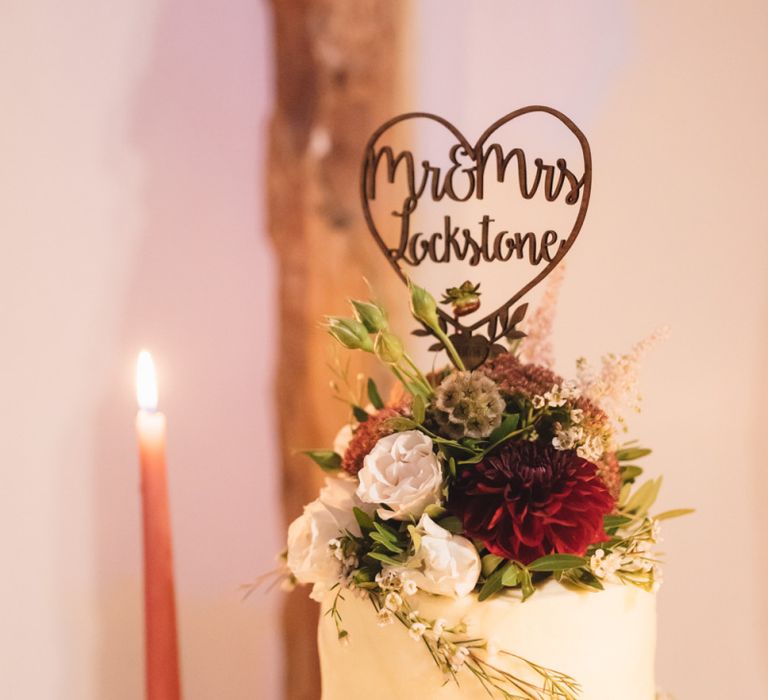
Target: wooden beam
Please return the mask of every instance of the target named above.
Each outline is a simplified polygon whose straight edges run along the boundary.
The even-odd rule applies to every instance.
[[[402,305],[404,292],[380,256],[362,220],[358,191],[363,146],[372,131],[398,109],[401,20],[405,0],[273,0],[276,83],[276,103],[271,125],[268,170],[269,225],[279,264],[280,348],[277,385],[277,402],[282,450],[283,502],[286,523],[296,517],[304,504],[315,498],[322,479],[318,470],[292,450],[328,445],[348,414],[343,405],[332,400],[328,387],[330,376],[326,366],[329,341],[317,325],[324,314],[347,313],[346,297],[366,294],[363,276],[372,281],[386,301],[388,286]],[[307,599],[307,590],[300,590],[288,597],[284,612],[286,675],[286,698],[293,700],[318,700],[320,692],[316,645],[317,604]]]

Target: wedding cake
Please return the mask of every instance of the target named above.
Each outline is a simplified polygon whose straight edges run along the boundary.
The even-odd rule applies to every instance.
[[[432,338],[431,350],[445,359],[426,372],[409,353],[380,302],[351,300],[353,316],[327,318],[327,331],[344,348],[371,354],[391,372],[394,382],[387,402],[374,380],[348,379],[342,371],[332,385],[340,397],[349,397],[350,417],[331,449],[305,451],[329,475],[320,494],[290,526],[285,558],[288,583],[312,585],[311,597],[323,606],[318,631],[323,700],[390,700],[499,698],[534,700],[651,700],[655,697],[656,592],[662,579],[657,551],[661,521],[688,511],[649,514],[662,480],[641,480],[642,469],[634,463],[650,451],[623,440],[622,404],[635,402],[638,361],[658,336],[640,342],[625,355],[606,354],[596,368],[580,358],[570,380],[554,372],[550,335],[561,267],[550,278],[538,308],[525,320],[528,304],[516,304],[532,283],[478,322],[466,323],[482,306],[480,283],[471,280],[446,289],[440,301],[407,275],[411,314],[418,325],[415,335]],[[502,184],[510,161],[488,136],[524,114],[552,115],[576,134],[583,149],[584,174],[575,174],[559,159],[560,188],[549,183],[550,196],[570,185],[569,205],[579,204],[577,224],[551,255],[529,255],[530,264],[548,263],[534,284],[554,270],[580,230],[589,194],[591,161],[584,137],[567,118],[550,108],[536,107],[516,111],[493,125],[473,147],[453,129],[462,154],[474,163],[472,186],[479,189],[491,153],[505,166],[494,169]],[[381,146],[378,139],[394,124],[413,117],[448,123],[431,115],[415,114],[394,119],[375,133],[366,151],[363,178],[364,208],[375,237],[400,275],[402,259],[417,260],[418,246],[384,244],[367,205],[375,194],[376,169],[386,155],[389,183],[398,178],[398,164],[410,161]],[[545,235],[538,240],[511,237],[508,247],[520,259],[524,241],[541,251],[558,237]],[[399,218],[414,214],[422,190],[410,187]],[[466,201],[453,185],[444,185],[440,198]],[[466,255],[473,251],[466,231],[466,248],[445,245]]]

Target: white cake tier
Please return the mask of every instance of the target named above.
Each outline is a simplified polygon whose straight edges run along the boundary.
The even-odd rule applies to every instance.
[[[568,674],[582,685],[581,700],[655,700],[654,660],[656,633],[656,596],[631,586],[611,585],[601,592],[582,592],[567,589],[551,581],[523,604],[515,594],[506,594],[479,603],[475,595],[459,600],[421,594],[413,598],[413,607],[428,619],[444,618],[451,624],[466,622],[469,636],[487,639],[495,649],[511,652],[538,664]],[[400,622],[379,628],[371,602],[347,593],[339,606],[344,628],[349,632],[348,644],[339,643],[333,619],[322,614],[318,633],[322,680],[322,700],[488,700],[489,695],[466,668],[459,672],[460,688],[453,681],[444,685],[444,679],[422,642],[414,641]],[[531,680],[535,680],[520,663],[498,653],[494,659],[498,666]],[[322,612],[329,610],[333,597],[324,600]]]

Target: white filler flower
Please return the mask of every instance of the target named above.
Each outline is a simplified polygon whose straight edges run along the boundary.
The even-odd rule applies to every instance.
[[[417,549],[412,557],[406,562],[403,577],[413,581],[420,589],[433,594],[455,597],[463,597],[469,594],[477,584],[481,570],[481,561],[476,549],[468,539],[453,534],[436,524],[428,515],[424,514],[419,522],[418,529],[420,536]]]
[[[392,434],[381,439],[364,459],[363,467],[358,474],[360,484],[356,493],[363,502],[380,505],[378,513],[382,519],[406,520],[420,517],[428,505],[439,502],[443,482],[441,466],[434,452],[432,440],[421,432],[412,430]]]
[[[331,543],[347,529],[358,537],[361,533],[353,512],[353,507],[359,507],[370,514],[372,508],[359,501],[355,494],[356,483],[352,478],[326,478],[326,485],[320,492],[319,498],[304,507],[302,515],[291,523],[288,531],[287,564],[297,581],[308,584],[314,584],[310,598],[320,601],[333,585],[338,582],[342,574],[342,563],[334,553]]]

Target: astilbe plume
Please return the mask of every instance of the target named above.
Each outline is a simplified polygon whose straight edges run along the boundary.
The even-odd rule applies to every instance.
[[[444,433],[453,438],[469,437],[474,438],[485,438],[500,424],[506,405],[494,381],[482,373],[461,371],[450,374],[442,381],[435,391],[434,411],[433,416]]]
[[[449,507],[462,521],[466,536],[482,542],[492,554],[527,564],[542,556],[553,553],[584,555],[589,545],[606,540],[602,518],[613,510],[616,502],[599,476],[597,466],[577,456],[574,451],[556,450],[548,445],[523,441],[508,443],[476,465],[465,465],[451,490]]]
[[[554,365],[554,353],[551,340],[552,329],[560,290],[565,274],[565,263],[560,263],[549,276],[540,304],[531,315],[524,327],[526,336],[521,345],[519,356],[524,363],[535,363],[549,368]]]
[[[618,499],[622,484],[620,465],[616,457],[616,453],[611,450],[607,450],[596,464],[599,476],[610,492],[614,499]]]
[[[640,363],[649,350],[668,335],[668,328],[663,328],[656,331],[646,338],[635,344],[629,352],[621,355],[607,354],[602,357],[600,371],[595,371],[583,357],[577,361],[577,379],[585,397],[595,403],[599,402],[619,424],[623,424],[622,409],[626,407],[639,412],[641,400],[638,389],[638,378]]]

